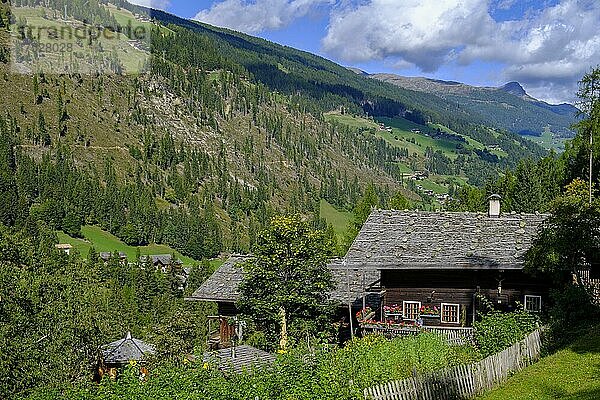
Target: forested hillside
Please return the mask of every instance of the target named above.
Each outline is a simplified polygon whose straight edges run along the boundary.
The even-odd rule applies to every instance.
[[[0,94],[4,108],[0,122],[7,172],[4,223],[14,224],[32,217],[77,237],[81,224],[96,224],[132,245],[163,242],[196,259],[215,256],[224,251],[249,251],[257,231],[277,212],[309,214],[318,226],[324,226],[317,213],[322,198],[340,209],[352,210],[368,184],[373,183],[383,206],[397,192],[420,203],[432,203],[403,184],[402,162],[423,167],[437,165],[440,173],[455,175],[478,184],[521,159],[542,156],[543,150],[515,135],[474,124],[454,106],[434,96],[404,90],[357,75],[322,58],[248,36],[180,19],[158,11],[149,12],[155,23],[139,16],[148,10],[121,2],[85,4],[81,1],[65,3],[58,0],[45,2],[15,1],[12,9],[5,4],[0,18],[4,27],[10,22],[47,21],[65,9],[72,24],[83,18],[121,32],[126,23],[142,24],[150,33],[149,47],[138,46],[133,50],[119,45],[110,53],[107,43],[99,42],[97,52],[113,73],[100,75],[35,73],[13,74],[7,57],[1,66]],[[340,122],[325,120],[323,114],[334,109],[367,118],[384,117],[412,122],[424,128],[436,122],[486,146],[501,149],[501,157],[492,156],[481,149],[462,149],[457,141],[456,158],[437,153],[433,148],[409,154],[407,149],[366,131]],[[140,57],[146,52],[148,73],[127,74],[129,57]]]

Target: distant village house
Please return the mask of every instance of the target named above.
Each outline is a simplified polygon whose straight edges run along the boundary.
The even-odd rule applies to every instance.
[[[68,255],[70,255],[71,252],[73,248],[74,247],[70,244],[56,244],[55,247],[57,249],[61,251],[62,251]]]
[[[127,263],[128,258],[126,253],[122,252],[115,253],[107,252],[101,252],[99,255],[100,258],[105,264],[109,262],[112,258],[116,256],[119,260],[119,262],[123,265]]]
[[[145,265],[151,264],[153,266],[158,270],[160,270],[164,273],[170,272],[174,269],[177,270],[181,269],[183,263],[180,259],[176,259],[170,254],[164,254],[160,255],[140,256],[140,262]]]

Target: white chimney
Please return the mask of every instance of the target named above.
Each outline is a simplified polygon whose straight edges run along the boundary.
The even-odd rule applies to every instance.
[[[497,218],[500,216],[501,204],[501,196],[497,194],[493,194],[488,198],[489,204],[489,214],[488,212],[489,217]]]

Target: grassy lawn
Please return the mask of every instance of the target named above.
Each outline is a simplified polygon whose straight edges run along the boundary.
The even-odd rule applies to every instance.
[[[409,166],[403,163],[397,163],[398,167],[401,173],[406,174],[413,174],[414,172]]]
[[[82,233],[85,239],[84,240],[71,237],[63,232],[57,232],[60,243],[68,243],[74,246],[84,258],[86,257],[92,245],[93,245],[97,252],[108,252],[121,251],[127,254],[129,260],[134,261],[136,254],[136,247],[130,246],[124,243],[117,237],[95,226],[83,226]],[[185,265],[189,265],[198,263],[200,262],[189,257],[185,257],[175,250],[167,246],[163,245],[151,244],[151,245],[139,247],[141,255],[162,254],[174,254],[183,261]]]
[[[467,184],[468,183],[468,179],[464,177],[451,175],[441,175],[440,178],[444,179],[445,182],[449,184],[452,183],[456,186],[463,186]]]
[[[359,117],[347,114],[343,115],[336,111],[334,112],[325,113],[324,116],[325,120],[329,122],[334,121],[355,128],[365,128],[369,129],[371,128],[378,129],[378,124],[372,121]]]
[[[353,217],[352,213],[348,212],[342,212],[337,210],[330,204],[325,200],[321,200],[320,207],[320,215],[327,220],[328,223],[332,224],[335,232],[338,238],[342,238],[347,228],[348,224]]]
[[[442,125],[438,124],[431,124],[430,126],[434,128],[440,129],[440,130],[445,132],[462,136],[473,149],[477,149],[482,150],[486,148],[484,144],[470,137],[456,132]],[[496,155],[499,157],[508,157],[508,152],[507,154],[505,150],[495,149],[490,151],[491,153]]]
[[[451,140],[441,139],[434,139],[423,134],[426,132],[435,132],[434,128],[419,125],[402,118],[378,118],[379,121],[392,128],[393,132],[379,131],[376,133],[394,146],[408,148],[411,154],[415,152],[420,155],[424,155],[426,148],[430,147],[435,151],[440,150],[449,158],[454,159],[458,157],[456,149],[457,142]],[[411,129],[417,129],[424,133],[417,133],[411,132]],[[412,139],[416,145],[407,141]]]
[[[580,338],[567,348],[545,358],[536,364],[531,366],[516,374],[498,389],[494,390],[479,398],[479,400],[540,400],[561,399],[596,400],[600,399],[600,326],[596,326],[586,335]]]

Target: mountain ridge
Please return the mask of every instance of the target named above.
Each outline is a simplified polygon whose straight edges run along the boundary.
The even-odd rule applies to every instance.
[[[480,115],[485,122],[521,135],[541,136],[549,125],[556,137],[565,138],[572,138],[574,134],[570,127],[576,122],[578,110],[572,104],[561,104],[555,105],[530,97],[518,82],[511,82],[499,87],[481,87],[453,81],[447,81],[422,77],[408,77],[387,73],[367,74],[370,78],[390,83],[406,89],[433,94],[454,102],[474,113]]]
[[[517,82],[510,82],[499,87],[498,89],[514,95],[552,112],[559,115],[570,116],[577,116],[580,111],[574,105],[565,102],[556,104],[551,103],[537,99],[529,95],[521,85]]]

